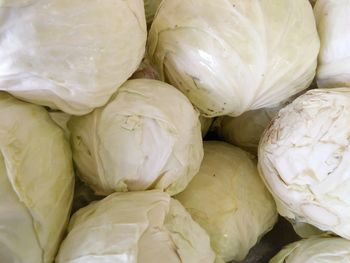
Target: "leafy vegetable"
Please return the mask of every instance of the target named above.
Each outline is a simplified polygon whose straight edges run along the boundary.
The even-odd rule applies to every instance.
[[[78,115],[85,114],[100,106],[104,105],[123,82],[127,80],[137,68],[144,54],[147,34],[143,0],[126,0],[122,1],[106,0],[102,1],[90,0],[80,0],[72,1],[66,0],[34,1],[0,1],[0,76],[0,89],[9,92],[17,97],[30,102],[43,105],[69,113]]]
[[[317,263],[325,262],[330,263],[334,262],[339,263],[345,263],[349,262],[350,258],[350,241],[341,238],[333,237],[319,237],[317,238],[313,238],[307,239],[293,243],[287,246],[276,255],[270,262],[271,263]]]
[[[183,190],[194,175],[198,172],[203,155],[202,139],[198,114],[185,96],[175,88],[159,81],[145,79],[129,80],[121,87],[119,91],[106,106],[97,109],[90,114],[80,117],[73,117],[68,124],[71,131],[73,157],[83,180],[98,194],[107,195],[115,191],[140,190],[155,188],[164,190],[171,194],[175,194]]]
[[[192,216],[194,220],[200,224],[208,233],[211,239],[211,243],[214,250],[224,261],[241,260],[248,254],[250,248],[256,244],[262,235],[272,228],[277,219],[277,214],[274,201],[261,180],[251,155],[227,143],[215,141],[204,142],[204,158],[200,171],[194,178],[183,192],[175,196],[184,206]]]
[[[346,88],[329,89],[322,89],[309,91],[281,110],[264,134],[260,142],[258,154],[261,174],[266,184],[274,196],[277,203],[277,209],[281,215],[292,219],[297,222],[302,222],[311,224],[324,231],[331,231],[345,238],[350,238],[350,212],[348,208],[350,204],[350,174],[348,161],[350,154],[349,143],[350,123],[350,90]]]
[[[115,193],[78,211],[73,217],[69,226],[69,232],[61,247],[56,260],[57,263],[104,262],[146,263],[151,262],[168,262],[173,263],[177,262],[210,263],[214,261],[215,255],[211,249],[208,234],[194,222],[186,211],[176,200],[172,200],[168,194],[156,190],[151,191],[123,193]]]
[[[319,40],[311,6],[308,0],[286,0],[272,1],[268,0],[254,1],[230,0],[163,0],[160,6],[149,33],[148,46],[148,51],[153,63],[157,66],[162,78],[181,90],[204,115],[211,117],[225,115],[237,116],[246,111],[273,106],[308,87],[314,78],[319,48]]]
[[[317,27],[321,42],[321,47],[319,56],[319,60],[317,76],[317,83],[320,88],[350,87],[350,52],[349,48],[350,42],[349,26],[350,22],[350,18],[349,14],[350,10],[350,0],[318,0],[314,10],[317,23]]]
[[[53,122],[44,108],[19,101],[4,93],[0,93],[0,261],[4,263],[15,262],[38,263],[51,263],[56,253],[68,220],[73,194],[73,171],[70,148],[61,130]]]

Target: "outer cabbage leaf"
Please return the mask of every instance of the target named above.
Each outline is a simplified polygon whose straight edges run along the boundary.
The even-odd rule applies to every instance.
[[[312,90],[301,96],[280,111],[261,139],[258,152],[259,166],[263,178],[267,186],[274,195],[279,213],[298,222],[303,222],[311,224],[324,231],[331,231],[350,240],[350,212],[348,208],[350,204],[350,176],[349,165],[350,151],[349,147],[350,119],[350,90],[347,88]]]
[[[320,88],[350,87],[350,35],[349,31],[350,17],[350,0],[320,0],[316,3],[314,11],[317,23],[317,27],[321,42],[321,47],[319,57],[319,61],[317,73],[317,83]]]
[[[215,255],[211,249],[208,235],[192,220],[190,216],[180,204],[170,198],[169,194],[156,190],[143,192],[114,193],[104,199],[79,210],[72,218],[69,228],[69,232],[61,247],[56,259],[56,263],[88,263],[101,262],[110,263],[123,262],[132,263],[165,262],[176,263],[187,262],[210,263],[214,261]]]
[[[49,115],[51,118],[64,132],[66,139],[70,140],[70,132],[68,128],[68,121],[70,120],[71,116],[71,115],[65,113],[60,111],[51,111],[50,110]]]
[[[128,0],[122,1],[106,0],[102,1],[92,0],[75,0],[20,1],[0,3],[0,79],[0,89],[4,90],[23,100],[61,110],[71,114],[81,115],[89,112],[94,108],[104,105],[121,84],[127,80],[137,68],[144,54],[147,30],[142,0]]]
[[[53,123],[44,108],[19,101],[4,93],[0,93],[0,262],[51,263],[55,255],[68,219],[73,195],[73,169],[70,149],[62,131]]]
[[[198,172],[203,155],[202,139],[198,114],[185,96],[176,89],[165,83],[154,80],[141,79],[127,81],[116,95],[105,107],[97,109],[90,114],[80,117],[73,117],[68,124],[71,132],[73,151],[73,157],[82,178],[97,194],[107,195],[115,191],[140,190],[155,188],[165,190],[171,194],[175,194],[183,190],[194,175]]]
[[[334,262],[339,263],[346,263],[350,261],[350,241],[341,238],[333,237],[320,237],[314,238],[307,239],[293,243],[287,246],[278,253],[275,257],[270,260],[270,263],[301,263],[299,262],[308,263],[330,263]]]
[[[210,237],[212,246],[217,255],[227,262],[233,260],[243,260],[248,253],[250,248],[256,244],[262,235],[272,228],[277,219],[277,214],[275,204],[270,194],[259,177],[255,162],[252,159],[251,155],[227,143],[214,141],[204,142],[204,157],[200,171],[194,178],[183,192],[174,197],[180,201],[191,215],[194,220],[206,230]]]
[[[153,62],[157,66],[162,78],[181,90],[204,115],[211,117],[223,115],[230,115],[237,116],[246,111],[273,106],[308,87],[312,81],[315,74],[319,43],[314,17],[310,3],[306,0],[281,0],[277,1],[267,0],[253,0],[249,1],[237,0],[163,0],[160,6],[151,28],[148,43],[148,52]]]

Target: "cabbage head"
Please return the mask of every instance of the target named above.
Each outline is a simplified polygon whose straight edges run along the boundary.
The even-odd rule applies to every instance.
[[[350,19],[350,0],[317,0],[314,10],[319,34],[321,42],[321,47],[319,57],[319,62],[317,72],[317,83],[320,88],[350,87],[350,35],[349,31]]]
[[[349,142],[350,126],[350,90],[346,88],[338,88],[336,89],[317,89],[309,91],[281,110],[263,135],[259,145],[258,154],[260,172],[267,186],[274,196],[277,203],[277,209],[280,214],[297,222],[310,224],[324,231],[330,231],[350,240],[350,172],[349,168],[350,152]]]
[[[320,237],[316,238],[312,238],[299,241],[288,245],[284,248],[274,257],[270,261],[270,263],[334,263],[348,263],[350,259],[350,241],[348,240],[337,237]]]
[[[194,220],[205,229],[210,236],[212,247],[219,257],[227,262],[233,260],[243,260],[246,256],[251,248],[255,245],[264,234],[272,228],[277,219],[277,214],[275,204],[273,199],[261,180],[257,171],[256,164],[251,155],[238,148],[224,142],[212,141],[206,141],[204,144],[204,158],[199,172],[194,178],[183,192],[175,196],[189,212]]]
[[[148,42],[148,53],[152,61],[157,67],[163,80],[168,82],[180,89],[203,114],[209,117],[226,115],[239,116],[245,111],[274,106],[293,95],[307,88],[314,78],[319,50],[319,40],[312,8],[308,0],[280,0],[276,1],[266,0],[163,0],[160,5],[150,30]]]
[[[214,263],[215,254],[210,247],[210,241],[206,232],[195,222],[178,201],[171,199],[169,195],[158,190],[151,191],[120,193],[114,193],[102,200],[91,204],[81,209],[74,214],[69,225],[69,232],[62,244],[55,263],[117,263],[147,263],[151,262],[188,263]]]
[[[52,263],[60,242],[68,220],[73,194],[73,169],[70,149],[62,130],[55,125],[44,108],[19,101],[4,93],[0,93],[0,263]]]
[[[200,124],[197,112],[185,96],[179,91],[173,87],[160,81],[145,79],[128,80],[106,106],[97,109],[88,115],[72,118],[68,124],[70,130],[73,150],[73,157],[82,178],[97,194],[107,195],[115,191],[136,191],[156,188],[165,190],[172,195],[182,191],[199,169],[203,156],[203,150]]]
[[[0,3],[0,90],[4,90],[21,99],[37,104],[48,106],[72,114],[78,115],[85,114],[100,106],[104,105],[123,82],[127,80],[137,68],[144,54],[147,34],[143,2],[142,0],[126,0],[122,1],[108,0],[56,0],[34,1],[7,0]]]

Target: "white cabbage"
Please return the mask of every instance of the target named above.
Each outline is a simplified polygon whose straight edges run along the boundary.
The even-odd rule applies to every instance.
[[[162,0],[144,0],[144,4],[146,17],[147,25],[149,25],[150,26],[153,21],[155,15],[158,7],[160,4]]]
[[[69,216],[73,194],[73,169],[70,148],[61,130],[53,123],[44,108],[19,101],[4,93],[0,93],[0,263],[51,263],[56,253],[64,231]]]
[[[256,167],[256,163],[252,160],[252,156],[238,148],[224,142],[212,141],[208,141],[204,143],[204,157],[200,171],[193,179],[185,190],[180,194],[175,196],[189,212],[195,221],[201,225],[207,232],[211,239],[212,248],[224,261],[241,260],[248,254],[250,248],[256,244],[262,235],[271,229],[277,220],[277,214],[275,204],[270,194],[264,185],[260,178]]]
[[[321,42],[321,47],[319,57],[319,61],[317,73],[317,83],[320,88],[350,87],[350,33],[349,29],[350,21],[350,0],[317,0],[314,11],[317,23],[317,27]]]
[[[127,80],[137,68],[144,54],[147,31],[143,4],[143,0],[127,0],[123,1],[107,0],[102,1],[92,0],[72,0],[20,1],[0,1],[0,89],[9,92],[17,97],[30,102],[47,106],[73,114],[81,115],[89,112],[94,108],[104,105],[121,84]]]
[[[292,243],[281,250],[275,257],[270,260],[270,263],[337,263],[348,263],[350,260],[350,241],[341,238],[335,237],[320,237],[314,238],[307,239]]]
[[[69,226],[69,232],[62,244],[55,263],[124,263],[147,263],[151,262],[188,263],[210,263],[214,262],[215,255],[210,246],[210,241],[206,232],[196,223],[192,219],[179,202],[170,198],[169,194],[156,190],[151,191],[122,193],[114,193],[102,200],[91,204],[74,214]]]
[[[263,178],[266,184],[275,197],[279,213],[298,222],[303,222],[311,224],[324,231],[331,231],[350,240],[350,173],[349,166],[350,150],[349,146],[350,122],[350,89],[346,88],[324,89],[312,90],[301,96],[280,111],[261,139],[258,152],[259,166]]]
[[[148,52],[153,62],[157,66],[162,78],[181,90],[204,115],[211,117],[223,115],[237,116],[246,111],[267,107],[272,107],[309,86],[315,74],[319,43],[314,17],[310,3],[306,0],[280,0],[276,1],[266,0],[252,0],[248,1],[238,0],[163,0],[160,6],[151,28],[148,41]]]
[[[128,80],[106,106],[95,110],[91,114],[79,117],[73,117],[69,123],[73,150],[73,157],[82,178],[97,194],[107,195],[115,191],[138,190],[154,188],[166,190],[170,195],[175,194],[183,190],[194,175],[198,172],[203,155],[201,131],[198,114],[185,96],[179,91],[173,87],[160,81],[144,79]]]

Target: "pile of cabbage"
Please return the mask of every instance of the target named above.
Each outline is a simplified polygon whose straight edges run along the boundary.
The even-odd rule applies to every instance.
[[[0,4],[0,262],[9,263],[151,263],[161,263],[282,262],[348,262],[350,251],[350,128],[350,41],[350,0],[214,0],[127,0],[121,1],[75,0],[2,0]],[[275,226],[283,216],[298,237],[283,243],[265,243],[272,229],[282,237],[285,233]]]

